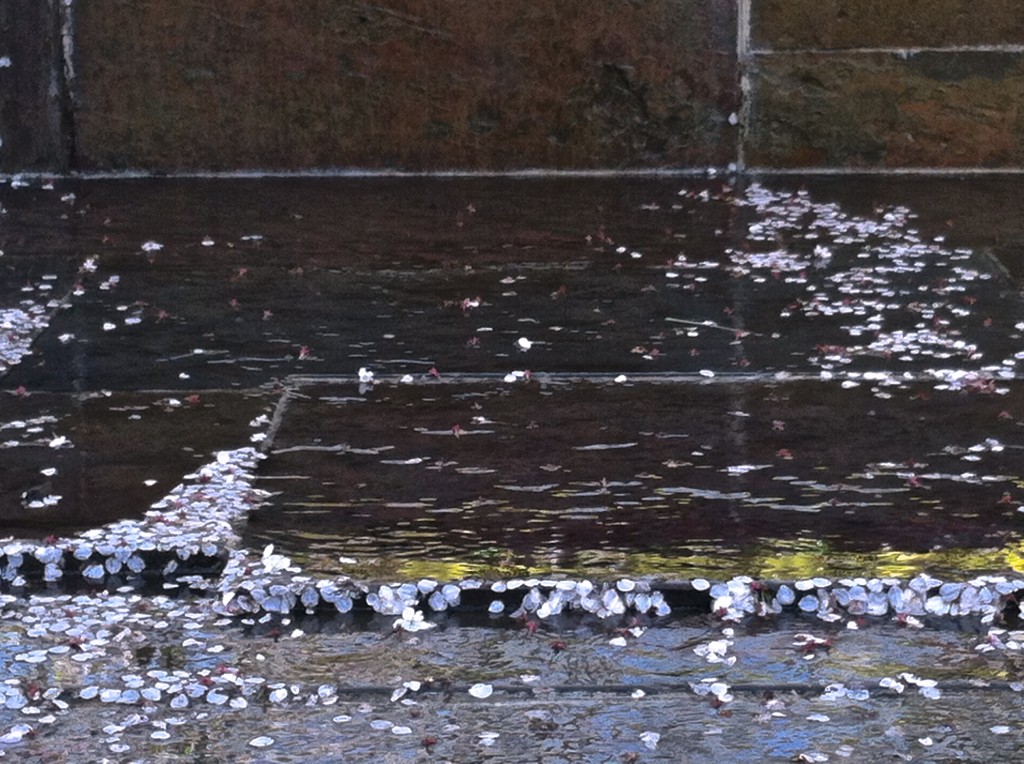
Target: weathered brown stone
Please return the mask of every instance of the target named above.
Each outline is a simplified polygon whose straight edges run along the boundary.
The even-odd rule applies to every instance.
[[[254,0],[184,3],[161,0],[92,0],[77,7],[81,102],[78,124],[81,164],[93,168],[147,167],[152,169],[346,166],[407,169],[560,167],[564,168],[720,164],[733,160],[735,134],[727,119],[736,108],[735,5],[725,0],[548,0],[525,3],[460,0],[391,0],[386,4],[313,0],[267,3]]]
[[[753,79],[751,126],[748,135],[748,158],[750,165],[778,167],[819,166],[858,167],[982,167],[1019,166],[1024,162],[1024,115],[1019,106],[1024,100],[1024,56],[1008,53],[925,53],[904,58],[886,54],[799,54],[759,57]]]
[[[882,47],[922,47],[1024,43],[1024,5],[1017,0],[752,0],[753,40],[758,47],[773,49],[820,49]]]
[[[925,239],[943,235],[947,247],[971,249],[978,254],[980,267],[991,268],[994,275],[1004,272],[1013,280],[1015,289],[1024,291],[1024,232],[1018,222],[1024,218],[1024,179],[1017,175],[947,176],[946,177],[874,175],[819,177],[807,182],[818,198],[832,200],[850,214],[871,215],[874,208],[902,205],[917,213],[915,224]],[[996,257],[999,263],[994,267],[984,263],[987,257]]]
[[[0,171],[9,172],[31,169],[65,169],[69,161],[70,141],[62,127],[64,89],[59,25],[58,0],[0,0],[0,55],[6,58],[0,72]]]

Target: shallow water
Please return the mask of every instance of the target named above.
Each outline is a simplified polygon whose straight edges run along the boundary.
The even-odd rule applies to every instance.
[[[1,187],[0,370],[0,521],[9,534],[46,542],[4,546],[0,663],[5,666],[0,751],[40,761],[67,759],[296,761],[317,758],[472,761],[705,760],[1011,760],[1019,744],[1020,650],[1013,580],[960,587],[957,579],[1024,570],[1020,533],[1021,334],[1019,194],[1014,181],[782,180],[737,186],[706,180],[404,180],[69,181],[52,189]],[[447,579],[531,576],[696,580],[671,589],[675,612],[629,605],[625,612],[484,614],[489,589],[449,616],[386,601],[342,615],[276,614],[296,594],[270,573],[309,589],[318,576],[417,582],[437,596]],[[866,584],[813,582],[811,576],[911,578],[925,570],[951,583],[926,582],[919,602],[893,581],[867,581],[875,617],[833,601]],[[741,575],[800,580],[796,604],[751,615],[766,593]],[[177,538],[189,548],[176,574],[152,548]],[[240,470],[246,445],[265,450],[266,460]],[[232,612],[245,591],[269,606]],[[146,585],[126,570],[159,560]],[[272,494],[261,505],[248,480]]]
[[[263,486],[280,494],[247,531],[253,546],[272,541],[321,568],[339,555],[357,558],[366,575],[461,575],[514,571],[801,575],[866,571],[907,576],[923,566],[956,575],[1015,569],[1020,402],[1015,369],[1024,316],[1005,244],[1015,233],[974,227],[991,203],[1015,204],[1011,185],[999,180],[970,185],[971,217],[949,207],[963,184],[821,180],[811,187],[666,180],[273,181],[72,182],[59,190],[5,189],[4,284],[49,312],[48,327],[5,379],[35,396],[5,400],[0,414],[7,425],[49,415],[35,439],[40,447],[65,429],[83,444],[51,455],[87,460],[46,482],[33,472],[53,468],[45,448],[7,449],[19,466],[2,477],[2,516],[11,527],[75,528],[141,512],[192,461],[249,439],[248,422],[277,402],[282,419],[263,446],[275,452],[262,470]],[[18,499],[41,485],[62,502],[25,513]],[[152,466],[143,491],[115,442]],[[362,366],[384,383],[371,392],[348,383]],[[115,437],[85,443],[88,427]],[[405,374],[414,381],[409,391],[393,385]],[[115,483],[133,491],[106,499]]]
[[[718,633],[706,616],[675,619],[616,646],[617,630],[573,620],[543,625],[538,632],[507,628],[500,618],[491,626],[441,627],[422,636],[393,634],[384,622],[354,629],[346,620],[299,619],[281,626],[284,634],[213,627],[187,599],[168,610],[184,617],[186,628],[127,639],[123,661],[108,660],[71,680],[73,661],[54,655],[23,673],[37,688],[72,684],[71,707],[10,753],[56,761],[56,742],[76,756],[118,755],[158,760],[182,756],[280,761],[342,756],[361,760],[384,753],[416,761],[425,751],[446,760],[580,760],[642,754],[644,760],[718,759],[783,761],[813,751],[864,761],[905,751],[942,760],[1009,755],[1019,738],[1020,695],[999,682],[1005,666],[971,649],[977,637],[961,631],[920,632],[893,625],[866,624],[862,630],[822,626],[812,619],[784,619],[767,629],[755,622],[729,633],[729,652],[740,659],[731,666],[707,665],[698,648]],[[175,696],[175,689],[135,703],[76,699],[78,691],[149,692],[173,682],[168,671],[204,680]],[[897,693],[879,688],[879,679],[908,671],[933,677],[945,688],[937,698],[925,699],[912,686]],[[692,690],[714,676],[726,676],[733,696],[724,704]],[[807,651],[797,646],[805,630],[835,640],[827,650]],[[12,724],[26,715],[11,707],[0,715]],[[928,669],[938,658],[946,664],[941,672]],[[48,702],[29,703],[46,714]]]
[[[914,564],[971,573],[1012,568],[1016,546],[1012,526],[1018,507],[1004,499],[1019,483],[1018,425],[999,413],[1020,407],[1017,384],[1003,397],[934,390],[927,383],[847,388],[823,383],[565,384],[541,377],[511,385],[475,384],[381,385],[360,394],[353,384],[307,386],[289,405],[261,472],[261,484],[276,493],[245,528],[247,543],[255,547],[271,542],[317,569],[330,568],[332,556],[354,556],[383,577],[486,575],[531,571],[725,576],[743,572],[782,577],[846,572],[856,567],[893,576]]]

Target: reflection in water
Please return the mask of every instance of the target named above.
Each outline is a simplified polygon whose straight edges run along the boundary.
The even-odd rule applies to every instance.
[[[681,191],[670,206],[680,219],[696,214],[729,222],[710,239],[679,237],[668,260],[659,243],[599,240],[586,260],[507,264],[446,274],[441,313],[423,323],[425,280],[378,285],[389,301],[388,322],[408,310],[416,311],[423,346],[442,351],[445,369],[492,369],[499,375],[518,364],[615,373],[615,369],[687,372],[695,377],[671,385],[587,384],[560,385],[544,374],[511,371],[498,389],[484,384],[362,388],[364,406],[332,389],[307,386],[279,432],[265,480],[281,493],[249,530],[253,544],[273,540],[323,566],[340,553],[395,570],[541,571],[662,573],[667,575],[846,571],[850,565],[905,574],[912,565],[934,565],[957,572],[1009,567],[1014,538],[1009,521],[1017,508],[1020,388],[1014,381],[1021,325],[1021,303],[991,261],[918,230],[915,213],[897,204],[857,215],[803,192],[777,191],[756,183],[739,192],[724,186]],[[473,334],[464,348],[449,348],[450,332]],[[394,356],[377,361],[398,372],[409,366]],[[729,383],[748,370],[757,384]],[[308,483],[282,480],[289,475],[317,476]],[[343,448],[325,458],[311,448]],[[373,362],[376,347],[359,346]]]
[[[382,182],[306,186],[304,217],[290,215],[292,186],[238,184],[224,197],[184,182],[170,192],[175,214],[166,220],[166,184],[142,198],[99,184],[80,196],[75,235],[46,241],[54,256],[43,272],[64,288],[81,265],[77,235],[103,241],[102,255],[82,276],[83,298],[62,312],[8,378],[12,386],[226,388],[277,380],[297,394],[274,438],[262,481],[279,494],[246,531],[253,545],[275,540],[283,549],[327,562],[341,554],[403,566],[414,561],[578,571],[626,565],[634,554],[665,560],[657,570],[731,571],[759,549],[768,561],[788,544],[823,543],[842,554],[872,554],[892,548],[916,555],[1010,545],[1018,495],[1020,390],[1014,379],[1024,321],[1019,296],[995,262],[975,250],[949,245],[935,225],[922,224],[906,204],[838,204],[805,192],[754,183],[735,189],[718,182],[579,183],[566,204],[566,186],[524,183],[525,194],[510,195],[505,181],[444,185]],[[354,242],[337,219],[338,200],[345,195],[404,213],[372,239]],[[436,193],[476,196],[474,226],[447,231]],[[14,285],[31,275],[33,258],[18,257],[8,269]],[[495,384],[445,384],[458,372],[489,375]],[[218,210],[210,227],[198,234],[189,223],[211,204]],[[26,493],[37,469],[28,459],[13,493]],[[314,373],[343,376],[354,384],[315,383]],[[173,442],[195,444],[205,425]],[[559,373],[577,374],[574,386],[555,384]],[[574,214],[585,195],[589,212]]]
[[[1,495],[19,517],[44,468],[64,508],[114,505],[113,513],[137,513],[215,449],[237,446],[266,403],[195,390],[254,388],[275,376],[294,393],[261,480],[279,494],[245,531],[252,547],[270,541],[310,565],[291,580],[307,607],[321,597],[304,574],[343,568],[367,578],[441,579],[566,571],[608,580],[620,572],[680,577],[749,574],[795,579],[798,593],[818,587],[814,574],[907,577],[924,568],[954,580],[918,586],[937,595],[907,598],[915,582],[846,586],[803,596],[779,585],[776,599],[819,617],[743,619],[711,635],[708,614],[659,621],[656,629],[544,615],[538,593],[528,592],[538,620],[480,616],[473,628],[435,628],[424,636],[393,632],[396,615],[240,619],[239,631],[213,614],[227,600],[115,592],[6,596],[2,742],[52,760],[174,756],[241,760],[266,747],[272,758],[332,759],[340,748],[365,759],[430,755],[459,760],[537,761],[538,741],[547,757],[610,760],[687,751],[706,761],[908,759],[919,745],[935,758],[1015,761],[1020,685],[991,681],[1019,676],[1020,633],[993,627],[979,635],[948,629],[914,632],[912,614],[953,615],[945,623],[975,629],[967,613],[994,619],[1019,582],[959,583],[969,573],[1024,569],[1018,533],[1021,391],[1015,372],[1023,326],[1019,297],[992,261],[919,232],[907,207],[880,207],[857,216],[800,191],[700,189],[678,194],[663,181],[523,183],[511,194],[508,181],[430,184],[404,179],[351,185],[231,183],[226,192],[180,180],[89,186],[75,215],[46,213],[26,230],[21,201],[5,219],[0,307],[0,367],[21,359],[6,380],[32,394],[0,401]],[[239,497],[240,481],[209,482],[201,469],[188,489],[186,534],[211,518],[211,493]],[[719,618],[764,600],[764,588],[740,578],[704,586]],[[511,682],[528,691],[527,676],[549,690],[481,704],[447,682]],[[38,390],[189,390],[175,406],[141,393],[53,403]],[[667,700],[601,692],[616,683],[676,684]],[[267,549],[261,561],[234,558],[244,577],[292,567]],[[425,385],[454,370],[489,374],[504,384]],[[911,673],[992,682],[962,684],[948,700]],[[474,225],[454,229],[451,212],[465,207],[466,193],[480,206]],[[259,585],[263,602],[281,610],[292,590]],[[445,696],[399,696],[433,676]],[[576,373],[591,380],[558,387],[542,369]],[[391,684],[357,700],[338,684]],[[73,284],[84,244],[101,259]],[[67,312],[42,301],[69,289],[79,298]],[[345,375],[351,385],[296,379],[314,372]],[[96,548],[119,562],[117,538]],[[627,385],[640,371],[665,384]],[[552,682],[592,686],[553,695]],[[32,547],[27,553],[48,560],[57,547]],[[809,692],[763,692],[796,682]],[[352,601],[326,585],[335,607]]]
[[[536,381],[497,389],[484,383],[437,385],[433,387],[378,385],[358,404],[337,402],[334,385],[305,388],[306,397],[293,402],[263,471],[262,484],[277,494],[247,527],[250,545],[272,542],[316,568],[329,569],[338,555],[351,556],[375,573],[459,571],[493,575],[525,570],[592,574],[623,572],[689,576],[762,572],[766,575],[873,571],[904,575],[919,564],[959,573],[1005,569],[1012,564],[1006,552],[993,551],[1013,542],[1008,521],[1016,514],[1019,471],[1017,423],[1002,413],[1018,407],[1024,390],[1014,383],[1005,396],[977,395],[906,382],[895,397],[878,399],[870,390],[817,382],[686,385],[552,384]],[[467,439],[451,424],[486,416],[489,431]]]
[[[695,543],[663,553],[598,549],[577,549],[569,557],[559,550],[547,558],[540,552],[516,552],[511,549],[488,548],[460,553],[457,559],[424,554],[419,550],[435,548],[430,535],[398,535],[404,546],[386,555],[374,556],[368,546],[376,540],[359,537],[344,545],[302,535],[293,540],[295,547],[306,546],[311,552],[297,557],[307,561],[310,569],[325,572],[337,570],[337,559],[331,556],[342,547],[357,558],[346,558],[345,570],[352,575],[373,580],[414,580],[420,578],[451,580],[480,577],[489,579],[552,574],[601,578],[616,575],[645,575],[680,580],[703,576],[721,580],[753,572],[767,579],[789,580],[819,576],[851,576],[907,578],[926,570],[939,577],[962,578],[994,571],[1024,573],[1024,542],[1015,541],[999,548],[979,549],[950,548],[921,552],[886,550],[862,552],[833,548],[827,542],[768,538],[753,539],[740,549],[717,543]]]

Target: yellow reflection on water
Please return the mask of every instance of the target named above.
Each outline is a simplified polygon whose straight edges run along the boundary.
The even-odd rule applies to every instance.
[[[459,562],[440,560],[396,560],[399,564],[397,579],[403,580],[414,580],[424,578],[429,578],[441,581],[454,581],[481,575],[480,566],[463,562]]]
[[[462,551],[451,555],[435,554],[428,543],[420,553],[365,555],[363,546],[350,552],[359,562],[342,566],[345,573],[358,579],[414,580],[425,577],[445,581],[476,577],[491,579],[530,576],[559,575],[600,579],[624,575],[682,579],[698,577],[726,579],[739,574],[771,579],[797,579],[817,576],[834,577],[866,576],[908,578],[924,571],[945,578],[966,578],[985,573],[1024,573],[1024,541],[1017,540],[1000,547],[978,549],[950,548],[921,552],[896,550],[854,551],[834,548],[828,540],[803,540],[760,538],[738,548],[709,541],[694,542],[682,548],[670,550],[631,551],[598,549],[564,550],[556,554],[518,552],[510,549],[486,548],[473,553]],[[316,543],[307,543],[304,552],[294,552],[295,561],[319,573],[330,574],[338,572],[337,556],[329,548],[318,549]],[[433,537],[426,533],[424,542]]]
[[[1024,542],[1014,542],[1002,548],[968,549],[952,548],[918,552],[887,550],[860,552],[833,549],[825,542],[797,542],[781,540],[764,540],[769,553],[759,552],[747,561],[751,574],[769,578],[787,579],[817,576],[868,576],[909,578],[923,571],[967,577],[983,573],[1024,572]]]
[[[493,560],[395,559],[396,576],[403,579],[424,577],[447,580],[478,576],[486,578],[559,574],[600,578],[626,574],[678,578],[706,577],[723,578],[744,574],[769,579],[797,579],[817,576],[848,577],[858,576],[908,578],[924,571],[949,577],[968,577],[985,573],[1024,573],[1024,541],[1017,541],[1000,548],[972,549],[955,548],[918,552],[883,550],[864,552],[834,549],[825,541],[762,539],[756,545],[750,544],[741,549],[718,549],[709,544],[682,550],[676,555],[663,551],[626,552],[583,549],[561,563],[543,565],[525,555],[508,552],[500,562]]]

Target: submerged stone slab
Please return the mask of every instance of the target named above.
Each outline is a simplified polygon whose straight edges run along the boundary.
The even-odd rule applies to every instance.
[[[592,624],[546,624],[538,629],[508,629],[482,621],[468,628],[439,628],[423,636],[392,632],[389,617],[357,622],[350,617],[269,620],[236,628],[216,618],[201,599],[98,594],[74,597],[49,594],[5,604],[5,623],[13,639],[0,650],[11,669],[0,714],[6,745],[44,759],[57,750],[90,759],[112,752],[147,756],[188,749],[226,760],[257,748],[267,755],[332,757],[343,750],[346,760],[369,761],[382,752],[408,758],[422,751],[469,760],[491,755],[524,763],[557,751],[609,759],[689,749],[715,760],[753,761],[752,753],[790,759],[793,751],[879,758],[941,745],[941,750],[1012,759],[1012,726],[1021,697],[1001,675],[1014,665],[1009,654],[976,650],[986,637],[951,629],[921,632],[896,622],[863,621],[858,628],[824,627],[808,619],[781,617],[770,630],[754,622],[722,630],[708,629],[707,617],[692,616],[649,628],[611,629]],[[132,639],[107,639],[103,634],[128,629]],[[211,723],[223,725],[224,734],[208,735]]]
[[[0,397],[0,452],[4,468],[0,473],[0,535],[41,538],[94,527],[125,518],[137,518],[191,472],[210,460],[213,452],[247,445],[254,430],[249,421],[270,411],[273,399],[267,396],[201,392],[177,396],[151,393],[101,394],[77,396],[36,393]]]
[[[361,576],[453,578],[504,571],[623,572],[685,576],[707,571],[786,577],[871,570],[898,576],[926,565],[961,573],[1014,568],[1020,552],[1013,529],[1018,515],[1020,385],[1000,394],[933,389],[932,385],[807,383],[754,385],[562,384],[540,377],[511,384],[382,384],[360,391],[354,386],[306,386],[290,401],[261,473],[260,487],[276,493],[245,528],[249,547],[269,543],[320,571],[335,569],[337,556],[356,558]]]
[[[943,237],[945,244],[954,249],[970,249],[982,260],[989,259],[994,272],[1003,271],[1012,278],[1010,289],[1019,289],[1024,283],[1024,236],[1015,222],[1024,215],[1024,197],[1021,193],[1021,180],[1007,176],[939,178],[935,177],[875,176],[807,178],[801,185],[810,190],[815,201],[836,203],[846,214],[869,218],[882,208],[905,207],[912,211],[914,225],[925,238]],[[789,180],[765,177],[762,182],[771,190],[782,193],[791,188]]]
[[[915,0],[756,0],[751,4],[754,42],[759,47],[777,50],[809,48],[854,48],[895,47],[900,48],[1019,44],[1024,42],[1024,16],[1015,0],[932,0],[926,3]]]
[[[515,181],[513,196],[499,181],[346,181],[187,182],[87,184],[72,201],[73,233],[53,241],[54,252],[70,251],[69,241],[88,242],[90,271],[79,275],[73,297],[7,380],[31,389],[178,389],[252,387],[296,374],[355,375],[361,366],[380,374],[543,372],[725,374],[781,373],[841,376],[875,373],[947,376],[955,371],[991,379],[1013,374],[1023,311],[1004,268],[984,253],[945,242],[949,219],[924,221],[903,204],[845,208],[825,195],[754,183],[744,190],[706,181]],[[18,213],[10,234],[13,272],[31,274],[75,259],[38,251],[27,232],[49,216]],[[43,199],[58,211],[67,203]]]
[[[753,76],[748,158],[751,165],[765,167],[831,166],[836,167],[992,167],[1020,165],[1024,154],[1020,125],[1011,106],[1024,96],[1024,69],[1021,54],[1010,52],[920,52],[905,57],[883,53],[824,54],[811,52],[759,58]]]
[[[487,701],[421,698],[409,709],[376,696],[361,701],[345,698],[326,707],[294,705],[244,711],[206,706],[143,721],[129,707],[114,718],[135,723],[124,726],[108,722],[113,710],[105,704],[81,704],[19,747],[34,756],[72,755],[95,759],[113,750],[146,756],[198,750],[220,760],[240,758],[256,750],[262,758],[343,758],[358,763],[379,761],[381,757],[414,758],[429,753],[455,762],[491,759],[526,764],[545,758],[582,756],[603,762],[623,759],[679,761],[682,750],[702,760],[757,764],[764,761],[785,762],[805,753],[807,761],[846,760],[852,756],[874,761],[921,754],[928,757],[934,745],[951,760],[974,756],[983,761],[1012,760],[1017,750],[1012,726],[1021,706],[1019,696],[1011,694],[994,703],[990,693],[976,691],[929,702],[917,696],[841,703],[789,694],[768,700],[742,694],[726,709],[715,709],[708,699],[686,696],[651,696],[638,702],[625,693],[515,698],[497,696]],[[94,731],[110,726],[114,733],[104,738]],[[224,732],[210,736],[208,726],[218,724]],[[315,688],[300,688],[315,698]]]
[[[77,119],[81,164],[91,168],[209,169],[343,166],[416,169],[557,167],[566,168],[724,164],[734,159],[734,129],[727,120],[736,107],[735,14],[734,4],[697,0],[662,0],[641,4],[568,1],[519,4],[457,2],[396,2],[384,7],[304,0],[282,11],[246,0],[219,3],[216,11],[148,2],[127,8],[118,2],[94,2],[76,9],[80,97]]]

